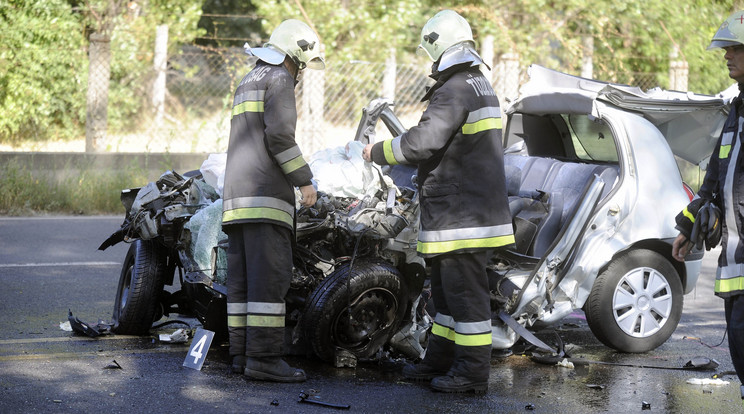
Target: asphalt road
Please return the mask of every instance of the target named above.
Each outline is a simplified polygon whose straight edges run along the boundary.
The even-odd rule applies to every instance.
[[[110,319],[121,264],[128,246],[123,243],[101,252],[96,247],[121,224],[123,217],[68,217],[0,218],[0,413],[50,412],[75,413],[105,411],[115,413],[146,412],[169,413],[197,412],[314,413],[342,411],[365,413],[478,413],[557,412],[574,413],[621,412],[726,413],[743,412],[738,380],[732,374],[721,377],[728,385],[694,385],[686,382],[691,379],[708,379],[714,374],[733,370],[725,341],[720,347],[725,327],[722,302],[712,294],[716,252],[707,253],[701,280],[694,292],[686,296],[682,321],[673,336],[662,346],[645,354],[619,354],[605,347],[593,337],[581,312],[577,312],[557,326],[537,334],[546,341],[559,335],[573,357],[624,365],[578,364],[573,368],[538,364],[515,349],[516,353],[506,358],[493,357],[488,393],[484,396],[442,394],[431,391],[426,384],[403,382],[397,366],[373,364],[338,369],[308,358],[289,357],[291,363],[305,369],[310,379],[302,384],[279,384],[248,381],[228,372],[226,346],[213,345],[201,370],[183,367],[189,345],[161,343],[157,334],[171,332],[179,326],[170,326],[144,337],[112,335],[96,338],[77,335],[60,328],[70,311],[87,324]],[[657,367],[679,368],[696,356],[714,359],[721,364],[715,371],[693,371]],[[300,391],[315,393],[320,400],[350,405],[348,411],[298,402]]]

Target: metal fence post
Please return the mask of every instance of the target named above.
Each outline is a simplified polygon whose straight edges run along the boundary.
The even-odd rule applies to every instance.
[[[395,48],[390,48],[389,51],[388,57],[386,60],[384,75],[383,74],[382,95],[383,97],[388,99],[393,102],[395,101],[396,77],[396,63]]]
[[[689,64],[683,59],[678,59],[679,55],[679,49],[675,45],[669,55],[670,59],[670,70],[669,68],[670,89],[684,92],[688,90],[688,84]]]
[[[519,58],[517,53],[506,53],[501,55],[500,61],[495,71],[498,75],[495,89],[499,98],[509,100],[514,99],[518,95],[519,83],[519,76],[520,72],[519,67]]]
[[[89,40],[89,65],[86,116],[86,140],[85,151],[89,153],[98,151],[101,144],[106,139],[108,91],[110,78],[110,40],[108,36],[97,33],[91,33]]]
[[[166,87],[166,72],[167,54],[168,32],[168,25],[158,25],[156,28],[156,34],[153,65],[155,75],[155,79],[153,84],[151,100],[155,115],[154,120],[155,127],[159,129],[161,127],[164,114],[164,107]]]
[[[582,56],[581,77],[587,78],[589,79],[593,78],[593,57],[594,41],[592,35],[586,35],[582,37]]]
[[[301,111],[299,123],[302,129],[300,142],[298,142],[302,149],[305,156],[308,156],[321,148],[323,144],[324,104],[325,82],[325,70],[320,70],[307,69],[303,70]]]
[[[481,45],[481,57],[486,65],[480,65],[481,71],[490,82],[493,83],[493,74],[491,68],[493,68],[494,54],[494,35],[486,35]]]

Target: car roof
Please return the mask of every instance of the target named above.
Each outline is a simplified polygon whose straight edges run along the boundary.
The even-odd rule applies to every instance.
[[[654,124],[665,137],[674,154],[690,162],[698,164],[708,159],[714,147],[729,111],[731,101],[738,93],[738,89],[732,87],[715,96],[697,94],[689,92],[670,91],[654,88],[644,92],[638,87],[610,83],[571,75],[533,64],[528,69],[530,80],[521,87],[519,96],[505,108],[506,115],[516,112],[535,114],[585,114],[601,117],[596,102],[602,102],[618,108],[624,111],[638,114]],[[700,140],[704,140],[706,144],[701,152]]]

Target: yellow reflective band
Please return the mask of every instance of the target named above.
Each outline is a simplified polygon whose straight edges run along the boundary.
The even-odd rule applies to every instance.
[[[511,235],[477,239],[456,240],[437,242],[423,242],[419,241],[417,245],[417,251],[424,254],[431,254],[444,253],[462,249],[475,248],[492,248],[499,247],[515,243],[514,234]]]
[[[492,338],[491,333],[486,333],[471,335],[466,335],[455,333],[455,341],[456,345],[465,346],[483,346],[492,344]]]
[[[264,112],[264,101],[245,101],[233,107],[232,112],[232,117],[245,112]]]
[[[307,165],[303,157],[299,156],[295,158],[280,165],[282,169],[285,174],[289,174],[298,169],[306,165]]]
[[[685,207],[682,212],[685,217],[686,217],[693,223],[695,222],[695,218],[687,208],[688,207]]]
[[[716,280],[715,285],[714,291],[717,293],[724,293],[736,291],[740,290],[744,290],[744,276],[733,277],[735,278],[724,279],[720,279]]]
[[[247,315],[246,327],[285,327],[285,315],[278,316],[264,315]]]
[[[398,162],[395,158],[393,151],[392,144],[392,140],[387,140],[383,142],[383,151],[385,158],[386,162],[390,165],[396,165],[399,163]]]
[[[247,319],[246,315],[241,315],[237,316],[233,315],[228,315],[227,320],[227,326],[229,327],[240,328],[246,327],[247,323]]]
[[[261,219],[261,218],[274,220],[286,223],[292,226],[293,224],[293,217],[287,213],[283,211],[275,209],[259,207],[255,207],[253,208],[241,208],[225,211],[223,214],[223,223],[227,223],[233,221],[247,219]]]
[[[719,154],[719,158],[722,159],[728,158],[731,149],[731,145],[721,145],[720,147]]]
[[[487,118],[478,121],[474,123],[468,124],[463,125],[462,130],[463,134],[474,134],[485,130],[496,129],[502,129],[502,118]]]
[[[451,341],[455,341],[456,334],[454,330],[438,324],[433,322],[432,330],[432,334],[446,339]]]

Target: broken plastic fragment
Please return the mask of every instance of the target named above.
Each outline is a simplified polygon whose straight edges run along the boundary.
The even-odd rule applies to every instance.
[[[188,339],[188,334],[186,330],[181,328],[170,334],[160,334],[158,339],[162,342],[177,343],[185,343]]]
[[[568,361],[568,359],[564,358],[564,359],[558,362],[557,365],[563,367],[571,369],[574,369],[574,365],[573,362]]]
[[[110,325],[106,324],[101,321],[96,325],[91,325],[87,323],[80,321],[77,317],[73,316],[71,310],[68,310],[68,320],[73,332],[81,334],[86,335],[90,337],[97,337],[106,334],[110,334]]]

